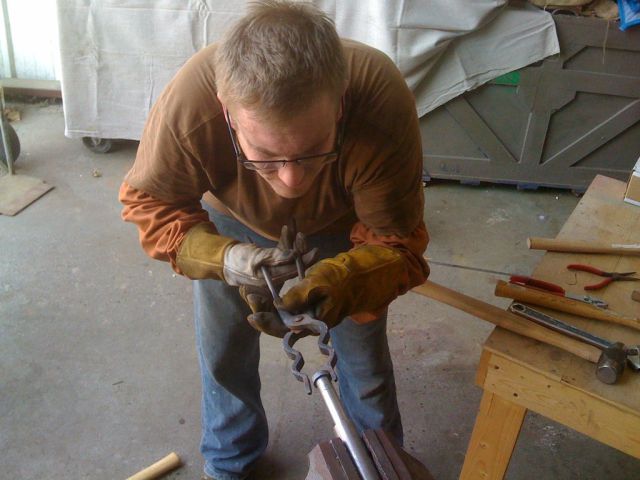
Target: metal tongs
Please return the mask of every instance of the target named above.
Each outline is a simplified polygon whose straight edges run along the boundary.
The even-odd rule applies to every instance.
[[[353,423],[346,413],[332,382],[337,381],[337,376],[335,370],[337,359],[334,348],[329,344],[330,338],[328,326],[323,322],[313,317],[310,312],[299,314],[293,314],[281,308],[282,302],[279,294],[266,267],[262,265],[261,270],[274,301],[274,305],[283,323],[291,330],[283,337],[283,347],[286,354],[293,362],[291,368],[292,373],[297,380],[303,382],[308,395],[312,394],[312,384],[319,390],[335,424],[334,428],[338,436],[345,444],[353,460],[357,470],[363,480],[380,480],[378,472],[368,452]],[[302,371],[304,364],[304,359],[301,353],[293,347],[298,340],[311,334],[318,336],[317,344],[321,353],[327,357],[327,361],[313,375],[312,379]],[[304,278],[304,265],[301,258],[297,255],[296,262],[299,280]]]
[[[291,368],[292,373],[297,380],[304,383],[307,394],[312,395],[312,382],[308,375],[302,371],[305,363],[302,354],[294,346],[297,341],[309,335],[318,336],[317,344],[321,353],[327,357],[327,361],[313,374],[313,382],[320,376],[329,375],[333,381],[337,381],[337,376],[335,372],[335,367],[337,360],[334,349],[330,344],[330,337],[328,326],[323,322],[315,318],[308,312],[300,314],[293,314],[280,308],[282,301],[267,268],[262,265],[261,270],[274,301],[277,312],[284,325],[291,330],[286,333],[283,339],[283,347],[286,354],[293,362]],[[295,258],[298,271],[298,275],[300,279],[304,278],[304,266],[299,256]]]

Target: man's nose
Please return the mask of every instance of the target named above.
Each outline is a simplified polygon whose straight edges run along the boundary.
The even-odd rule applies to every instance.
[[[302,181],[304,177],[305,172],[303,167],[294,162],[286,162],[278,171],[278,176],[281,181],[288,187],[295,187],[299,185]]]

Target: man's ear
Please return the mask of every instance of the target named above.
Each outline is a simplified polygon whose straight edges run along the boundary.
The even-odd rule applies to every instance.
[[[235,129],[235,122],[233,118],[231,116],[229,112],[227,107],[220,96],[217,92],[216,96],[218,100],[223,111],[224,117],[229,119],[230,126]]]

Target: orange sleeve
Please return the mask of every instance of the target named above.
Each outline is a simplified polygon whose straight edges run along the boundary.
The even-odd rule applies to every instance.
[[[170,262],[171,266],[177,273],[182,274],[176,264],[176,258],[183,239],[187,231],[192,227],[202,222],[209,222],[209,217],[198,201],[189,201],[170,203],[157,199],[146,193],[136,189],[125,182],[120,186],[119,199],[123,206],[122,217],[125,221],[134,223],[138,228],[140,243],[147,254],[152,258]]]
[[[389,235],[379,235],[365,225],[361,222],[357,222],[352,229],[350,237],[355,247],[367,244],[385,246],[394,248],[402,252],[406,260],[408,276],[408,281],[407,288],[402,290],[397,294],[401,295],[410,289],[423,283],[427,278],[429,274],[429,268],[423,256],[427,246],[429,238],[424,221],[420,221],[419,225],[407,236]]]

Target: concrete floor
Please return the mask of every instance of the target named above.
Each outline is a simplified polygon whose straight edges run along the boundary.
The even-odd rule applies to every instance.
[[[124,142],[116,152],[104,155],[90,153],[79,140],[65,139],[61,105],[19,105],[24,118],[14,125],[20,137],[23,152],[17,164],[18,173],[42,178],[56,188],[15,217],[0,217],[0,477],[8,479],[123,479],[174,450],[187,462],[168,479],[198,479],[203,465],[198,452],[200,389],[192,324],[191,286],[188,281],[173,274],[168,265],[148,259],[140,249],[134,227],[120,220],[116,190],[135,157],[136,142]],[[389,333],[406,433],[406,447],[441,480],[456,479],[459,474],[482,392],[473,383],[482,343],[493,326],[412,293],[398,299],[391,308]],[[566,191],[521,192],[511,187],[491,186],[469,187],[444,181],[426,187],[426,221],[432,237],[427,255],[439,260],[508,271],[530,272],[540,255],[525,248],[527,235],[554,236],[579,200]],[[333,436],[329,415],[317,394],[308,398],[290,373],[278,339],[263,337],[263,397],[271,428],[271,445],[255,477],[261,479],[304,479],[307,454],[316,443]],[[528,415],[506,478],[516,480],[539,479],[638,479],[640,462],[534,414]],[[432,280],[502,307],[508,302],[492,297],[495,276],[434,266]]]

